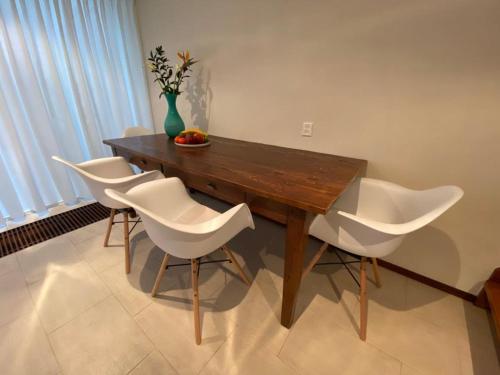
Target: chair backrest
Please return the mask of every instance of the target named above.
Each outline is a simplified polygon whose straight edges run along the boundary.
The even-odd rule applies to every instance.
[[[389,182],[367,178],[362,178],[355,181],[352,185],[335,203],[334,207],[325,215],[318,215],[313,221],[310,227],[310,234],[354,254],[371,257],[383,257],[396,250],[403,240],[405,235],[419,229],[433,221],[459,200],[464,192],[456,186],[444,186],[433,189],[421,191],[411,190]]]
[[[134,127],[129,127],[124,130],[122,134],[122,138],[130,137],[146,135],[150,135],[154,134],[153,130],[140,126],[136,126]]]
[[[191,209],[203,210],[203,206],[192,200],[180,179],[173,177],[142,184],[131,189],[124,194],[107,188],[106,192],[109,196],[135,209],[140,215],[149,236],[155,244],[170,254],[180,258],[191,259],[203,256],[222,246],[234,236],[246,227],[254,228],[252,216],[246,204],[241,204],[234,207],[222,214],[216,214],[207,220],[197,221],[193,224],[184,222],[178,219]]]
[[[65,160],[56,156],[51,158],[69,167],[78,173],[87,185],[95,199],[102,204],[107,207],[118,209],[128,207],[120,202],[114,200],[105,194],[104,189],[116,187],[116,182],[134,175],[132,170],[126,160],[121,157],[111,157],[96,159],[77,164]]]

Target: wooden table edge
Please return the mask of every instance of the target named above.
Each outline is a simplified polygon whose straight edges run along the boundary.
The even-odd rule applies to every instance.
[[[296,208],[315,214],[326,214],[332,207],[336,200],[332,200],[326,208],[316,206],[303,202],[292,201],[254,189],[246,185],[239,184],[235,184],[230,180],[222,179],[219,177],[197,171],[182,170],[184,172],[190,174],[195,174],[201,177],[213,179],[223,183],[242,190],[248,193]],[[103,140],[103,143],[111,147],[114,155],[117,155],[116,148],[126,152],[133,153],[138,156],[147,159],[174,169],[179,169],[176,164],[151,156],[130,148],[112,143],[112,141],[122,139],[119,138]],[[363,165],[358,170],[358,171],[346,185],[346,186],[338,195],[337,200],[354,181],[357,178],[365,174],[367,166],[367,160],[363,159],[355,159]],[[282,147],[287,149],[303,151],[332,156],[332,154],[322,153],[311,151]],[[280,147],[256,142],[248,142],[267,146]]]

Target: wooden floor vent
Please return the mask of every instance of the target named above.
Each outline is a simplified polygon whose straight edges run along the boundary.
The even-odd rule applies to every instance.
[[[110,213],[110,209],[105,207],[98,203],[94,203],[84,206],[29,223],[0,233],[0,258],[16,252],[33,245],[72,231],[109,217]]]

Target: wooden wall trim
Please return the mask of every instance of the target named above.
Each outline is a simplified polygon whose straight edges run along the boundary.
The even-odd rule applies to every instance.
[[[383,267],[419,282],[452,295],[473,303],[476,301],[476,295],[461,290],[451,286],[428,277],[409,270],[400,266],[394,264],[386,261],[382,259],[378,259],[378,264]]]

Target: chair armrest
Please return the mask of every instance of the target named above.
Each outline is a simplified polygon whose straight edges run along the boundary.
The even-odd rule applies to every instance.
[[[113,156],[111,157],[104,157],[96,159],[94,159],[86,161],[76,164],[78,167],[90,167],[99,166],[111,168],[120,165],[128,164],[128,162],[123,157],[119,156]],[[57,157],[53,157],[54,159]]]
[[[102,178],[93,178],[100,180],[110,188],[121,191],[126,191],[131,188],[140,184],[151,181],[165,178],[160,171],[154,170],[155,171],[150,171],[121,178],[110,179]]]
[[[244,228],[248,227],[255,230],[255,227],[251,213],[248,207],[245,203],[241,203],[216,217],[207,221],[192,225],[188,225],[175,223],[168,223],[168,226],[175,230],[179,230],[185,233],[200,235],[208,234],[216,232],[226,225],[233,225],[237,227]]]
[[[420,228],[420,226],[412,225],[412,222],[405,223],[401,224],[394,224],[382,222],[371,219],[365,218],[349,213],[342,211],[338,211],[338,214],[346,218],[376,231],[388,234],[395,235],[402,235],[418,229]]]
[[[462,189],[456,186],[442,186],[422,191],[413,191],[404,188],[398,187],[398,189],[404,189],[425,198],[420,200],[420,205],[426,204],[423,211],[409,220],[398,223],[388,223],[366,218],[340,210],[336,212],[342,216],[374,230],[388,234],[395,235],[403,235],[417,230],[432,222],[446,211],[462,198],[464,193]]]
[[[196,224],[183,224],[174,222],[163,218],[151,211],[139,206],[130,200],[127,195],[114,188],[107,188],[104,193],[109,197],[127,206],[135,208],[137,212],[143,213],[155,221],[169,229],[187,234],[200,235],[210,234],[219,230],[225,225],[232,221],[232,224],[241,228],[249,227],[255,229],[251,212],[246,204],[242,203],[232,208],[212,219]],[[169,179],[174,183],[178,181],[178,187],[185,187],[178,178],[173,177]]]

